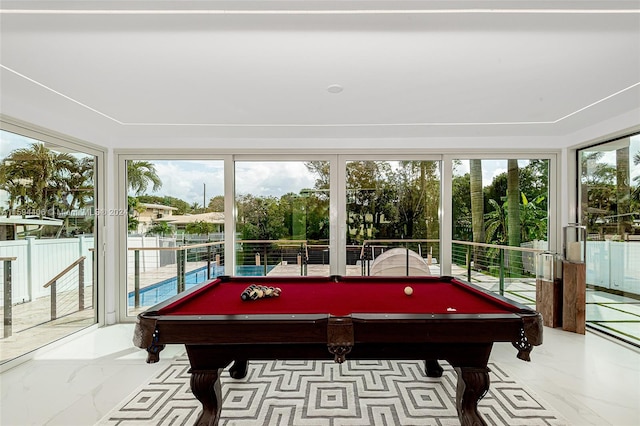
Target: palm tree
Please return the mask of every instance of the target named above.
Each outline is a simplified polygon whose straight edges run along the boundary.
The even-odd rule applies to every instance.
[[[65,180],[66,187],[63,196],[63,201],[70,210],[74,208],[84,208],[88,202],[93,200],[94,196],[94,188],[93,184],[94,170],[94,158],[90,156],[86,156],[74,160],[73,168]]]
[[[501,206],[495,199],[489,199],[488,202],[493,210],[487,213],[485,217],[487,242],[494,244],[503,245],[507,240],[507,213],[506,202]]]
[[[156,191],[162,187],[162,182],[158,175],[154,164],[148,161],[127,161],[127,176],[128,186],[137,196],[147,191],[150,184],[152,184],[152,191]]]
[[[40,143],[33,143],[30,147],[17,149],[13,151],[5,158],[0,166],[0,188],[9,193],[9,210],[15,208],[16,204],[24,209],[33,209],[41,216],[48,214],[50,209],[55,208],[62,198],[65,178],[69,175],[74,168],[75,158],[67,153],[57,153],[50,150]]]
[[[470,184],[471,206],[472,224],[473,242],[480,243],[485,243],[484,207],[484,200],[482,176],[482,160],[478,159],[470,159]],[[479,268],[479,261],[482,255],[482,251],[481,247],[474,247],[473,253],[474,267]]]
[[[625,146],[616,150],[616,197],[617,205],[616,214],[618,215],[617,220],[617,234],[624,237],[630,226],[628,213],[630,213],[630,174],[629,159],[630,155],[628,142]]]
[[[637,184],[633,190],[632,195],[632,200],[633,198],[636,202],[640,203],[640,175],[638,175],[634,177],[634,181],[638,183]],[[634,164],[636,165],[640,165],[640,152],[639,152],[634,155],[633,160]]]
[[[519,247],[521,242],[520,215],[520,200],[521,194],[520,190],[518,162],[517,159],[508,159],[507,186],[507,218],[508,224],[507,228],[508,238],[508,243],[510,246]],[[521,256],[521,252],[516,250],[510,250],[509,257],[509,269],[514,270],[517,266],[522,264]]]

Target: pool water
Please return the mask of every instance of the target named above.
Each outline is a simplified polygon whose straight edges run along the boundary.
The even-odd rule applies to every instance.
[[[175,277],[148,286],[140,290],[140,306],[152,306],[161,302],[177,294],[177,278]],[[206,266],[189,272],[185,276],[185,289],[188,289],[207,280]],[[236,275],[241,276],[264,276],[264,266],[256,265],[248,265],[246,266],[237,266],[236,271]],[[224,266],[212,265],[210,277],[216,277],[224,274]],[[135,293],[131,291],[128,295],[128,306],[134,307],[135,299]],[[271,271],[274,266],[267,266],[267,273]]]

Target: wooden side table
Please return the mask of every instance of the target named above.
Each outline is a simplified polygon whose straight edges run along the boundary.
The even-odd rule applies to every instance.
[[[586,264],[581,262],[577,263],[566,261],[563,261],[562,282],[563,291],[562,318],[562,326],[563,330],[581,334],[585,334],[586,324]]]
[[[563,304],[562,281],[558,279],[551,281],[540,279],[536,279],[536,310],[542,314],[544,327],[545,326],[554,328],[562,326],[562,310]]]

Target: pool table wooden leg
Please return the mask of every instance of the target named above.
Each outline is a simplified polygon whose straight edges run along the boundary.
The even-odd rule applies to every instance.
[[[461,426],[485,426],[486,422],[481,418],[477,410],[477,405],[480,399],[484,397],[489,388],[489,368],[454,367],[458,377],[456,397],[456,406]]]
[[[211,370],[190,370],[191,376],[190,384],[192,392],[197,399],[202,403],[203,411],[196,422],[196,426],[217,426],[219,421],[222,405],[222,397],[220,379],[223,368]]]
[[[240,379],[244,378],[247,374],[248,368],[248,360],[243,360],[237,359],[229,369],[229,372],[232,378],[236,379]]]
[[[428,359],[426,360],[425,361],[425,374],[429,377],[436,378],[441,377],[443,373],[443,369],[436,359]]]

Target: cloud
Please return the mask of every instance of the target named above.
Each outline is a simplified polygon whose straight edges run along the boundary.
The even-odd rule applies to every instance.
[[[206,200],[207,204],[212,197],[224,194],[224,162],[220,160],[152,160],[158,174],[163,183],[162,188],[151,194],[162,196],[166,195],[182,199],[190,204],[197,203],[202,206],[206,189]],[[242,161],[236,163],[236,188],[237,194],[251,194],[255,196],[271,196],[278,197],[289,192],[298,193],[301,189],[313,187],[315,183],[315,176],[310,173],[302,161],[280,161],[276,162],[266,161]]]
[[[304,163],[300,161],[276,162],[254,162],[245,161],[236,163],[236,191],[238,195],[243,194],[251,194],[255,196],[272,196],[277,197],[290,192],[297,193],[304,188],[312,188],[315,183],[315,177],[312,173],[308,171]]]
[[[152,193],[153,195],[166,196],[171,196],[185,201],[190,204],[197,203],[202,206],[205,197],[205,189],[206,191],[206,202],[208,203],[210,198],[224,193],[224,164],[222,160],[201,160],[197,161],[185,160],[176,160],[162,161],[156,160],[151,162],[155,165],[157,173],[163,184],[160,190]]]

